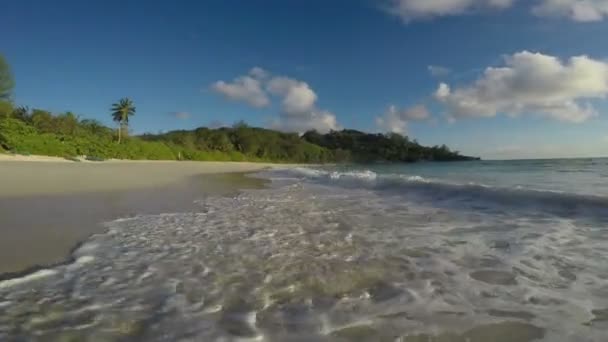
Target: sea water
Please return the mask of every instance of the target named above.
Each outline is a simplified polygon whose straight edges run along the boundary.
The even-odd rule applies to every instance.
[[[129,217],[107,223],[108,232],[90,237],[74,254],[74,262],[0,283],[0,340],[5,341],[355,341],[608,341],[608,159],[582,159],[578,160],[554,160],[340,166],[273,170],[255,175],[273,181],[268,189],[244,191],[234,197],[203,197],[197,202],[198,211]]]

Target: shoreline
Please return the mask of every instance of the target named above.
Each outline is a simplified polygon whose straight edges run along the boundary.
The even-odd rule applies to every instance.
[[[94,233],[79,241],[70,249],[68,254],[62,260],[46,265],[38,264],[32,265],[22,270],[13,271],[9,272],[0,272],[0,289],[4,282],[12,280],[26,277],[40,271],[54,268],[71,264],[78,260],[74,256],[74,254],[78,249],[84,245],[89,238],[96,234],[102,234],[106,232],[101,232],[99,233]]]
[[[66,194],[96,192],[104,192],[152,188],[156,188],[176,183],[186,178],[200,175],[242,172],[253,172],[271,168],[280,168],[293,167],[295,164],[283,164],[240,162],[210,162],[188,161],[111,160],[99,162],[75,162],[54,157],[26,156],[10,156],[6,157],[0,154],[0,198],[35,196],[50,194]]]
[[[0,263],[0,285],[6,281],[26,277],[40,271],[54,268],[74,263],[77,259],[74,255],[82,245],[88,241],[94,235],[107,233],[105,223],[125,217],[134,217],[140,215],[157,215],[169,211],[183,211],[196,210],[195,200],[210,196],[228,196],[248,188],[263,188],[265,183],[263,179],[254,178],[247,175],[255,172],[240,172],[229,174],[208,174],[216,184],[205,189],[197,190],[187,193],[186,188],[192,186],[197,179],[186,179],[175,189],[170,185],[160,190],[141,191],[133,190],[140,194],[131,194],[137,199],[153,195],[158,195],[155,199],[150,200],[151,207],[138,213],[139,208],[144,208],[146,204],[133,205],[129,203],[116,210],[112,209],[108,212],[105,207],[100,212],[89,219],[76,218],[76,222],[83,224],[79,235],[67,234],[63,245],[68,248],[56,247],[49,261],[41,260],[47,258],[49,253],[43,258],[32,257],[30,262],[24,262]],[[85,202],[85,206],[96,206],[108,193],[102,194],[76,194],[66,195],[50,196],[43,199],[45,201],[50,199],[68,203],[73,199]],[[34,248],[19,245],[37,244],[34,240],[39,239],[49,231],[38,231],[33,233],[29,240],[20,244],[8,244],[0,249],[0,254],[10,253],[10,249],[27,251],[33,253]],[[168,192],[178,195],[184,194],[182,202],[159,206],[160,196]],[[0,235],[10,235],[10,231],[0,231]],[[26,203],[35,198],[25,199],[17,199]],[[3,254],[0,260],[11,260]],[[68,222],[73,218],[68,216],[63,216]],[[43,227],[29,227],[36,231]],[[7,200],[0,198],[0,204]],[[0,216],[0,227],[3,220]],[[184,207],[178,208],[183,203]]]
[[[196,210],[195,200],[211,196],[222,196],[231,195],[243,189],[264,187],[265,181],[247,175],[270,168],[287,166],[268,164],[205,162],[101,162],[97,163],[51,162],[32,163],[21,161],[0,162],[0,236],[0,281],[24,277],[41,270],[57,267],[74,261],[73,254],[90,236],[107,231],[103,223],[124,217]]]

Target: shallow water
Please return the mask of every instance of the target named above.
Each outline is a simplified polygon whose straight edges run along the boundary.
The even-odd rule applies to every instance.
[[[608,333],[608,264],[602,261],[608,250],[606,221],[597,207],[589,217],[583,211],[559,212],[556,208],[539,206],[537,210],[522,210],[511,202],[473,201],[460,194],[439,200],[419,191],[404,192],[379,186],[342,186],[276,170],[263,176],[273,178],[273,187],[263,190],[248,190],[235,197],[212,196],[198,202],[195,212],[140,216],[108,222],[108,232],[91,237],[75,254],[75,263],[36,273],[25,279],[0,282],[0,340],[89,341],[465,341],[604,341]]]
[[[133,189],[127,188],[120,191],[112,191],[60,194],[54,194],[7,197],[0,183],[0,280],[28,273],[33,269],[66,261],[77,244],[92,234],[105,231],[101,223],[108,220],[139,214],[156,214],[166,212],[189,212],[197,208],[192,202],[208,194],[223,195],[237,193],[239,188],[263,188],[263,180],[243,176],[240,172],[231,174],[210,174],[176,179],[172,185],[160,185],[143,189]]]

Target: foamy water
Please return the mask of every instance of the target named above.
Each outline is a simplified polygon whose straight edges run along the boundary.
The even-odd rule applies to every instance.
[[[264,176],[274,180],[271,189],[247,191],[233,198],[210,197],[200,201],[197,212],[132,217],[108,223],[108,233],[92,236],[74,255],[76,262],[16,279],[0,282],[0,340],[36,340],[171,341],[556,341],[604,341],[608,333],[608,263],[603,261],[608,252],[608,233],[603,198],[596,194],[592,196],[518,190],[506,194],[489,185],[438,184],[422,176],[388,177],[373,171],[299,170],[265,172]]]

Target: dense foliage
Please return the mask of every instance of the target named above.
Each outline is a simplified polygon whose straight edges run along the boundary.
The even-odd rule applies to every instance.
[[[124,159],[178,160],[257,161],[286,162],[326,162],[334,160],[331,151],[309,143],[299,138],[297,134],[291,134],[256,128],[251,128],[243,124],[230,128],[213,129],[201,128],[191,131],[176,131],[158,135],[147,135],[124,138],[121,144],[117,144],[117,132],[95,120],[82,119],[70,112],[54,115],[47,111],[21,107],[15,108],[8,102],[0,102],[0,149],[23,154],[35,154],[65,157],[71,159],[76,156],[88,156],[97,159],[117,158]]]
[[[353,161],[366,162],[378,161],[397,162],[438,161],[450,161],[469,160],[478,159],[461,155],[456,151],[452,151],[445,145],[440,146],[426,147],[419,144],[415,141],[410,141],[408,137],[396,133],[386,134],[374,134],[366,133],[354,130],[343,130],[341,131],[333,131],[327,134],[323,135],[315,131],[306,132],[302,137],[305,141],[336,151],[347,151]]]
[[[140,136],[124,137],[122,143],[118,144],[116,131],[95,120],[83,119],[69,112],[55,115],[47,111],[22,107],[14,108],[10,102],[0,102],[0,149],[25,154],[36,154],[66,157],[72,159],[76,156],[86,156],[96,159],[116,158],[123,159],[254,161],[316,163],[358,161],[401,161],[436,160],[443,161],[468,159],[444,147],[424,147],[406,137],[396,134],[386,135],[365,133],[352,130],[336,131],[323,135],[313,131],[300,136],[295,133],[285,133],[267,129],[251,127],[241,122],[229,128],[210,129],[203,127],[192,130],[173,131],[161,134],[145,134]]]
[[[192,155],[183,155],[188,159],[196,159],[197,151],[218,151],[224,153],[238,153],[249,159],[279,162],[283,161],[288,162],[321,163],[335,161],[334,154],[329,150],[303,140],[296,133],[286,133],[260,128],[250,127],[243,123],[239,123],[230,128],[211,129],[203,127],[188,131],[174,131],[163,134],[155,135],[148,134],[140,137],[147,141],[155,141],[185,147],[188,153],[196,153]]]

